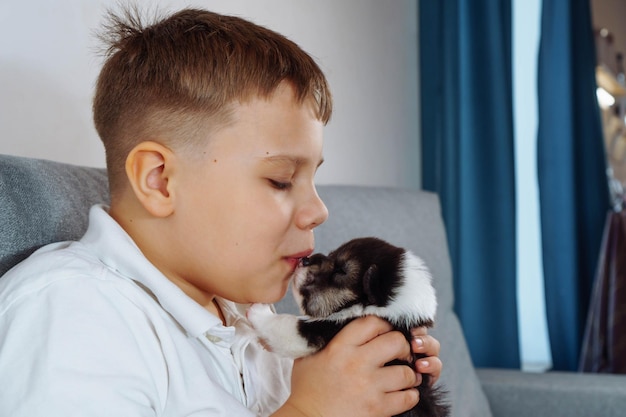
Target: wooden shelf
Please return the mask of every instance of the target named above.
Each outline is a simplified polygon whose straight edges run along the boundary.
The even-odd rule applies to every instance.
[[[608,69],[601,65],[596,67],[596,80],[598,87],[601,87],[609,93],[615,98],[623,96],[626,96],[626,88],[620,84],[612,73]]]

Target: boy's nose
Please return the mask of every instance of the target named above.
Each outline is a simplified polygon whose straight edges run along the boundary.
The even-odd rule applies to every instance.
[[[302,228],[311,230],[323,223],[328,217],[328,209],[315,190],[314,194],[303,208],[301,214],[299,225]]]
[[[316,227],[320,225],[326,221],[328,217],[329,213],[327,208],[319,196],[317,196],[318,212],[316,217],[313,223],[313,227]]]

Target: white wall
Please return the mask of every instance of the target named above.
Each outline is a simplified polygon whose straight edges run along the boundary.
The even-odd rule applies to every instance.
[[[218,12],[239,15],[283,33],[299,44],[316,58],[327,75],[335,96],[334,118],[326,129],[326,162],[318,174],[319,182],[402,186],[420,188],[417,58],[417,6],[415,0],[315,0],[238,0],[169,0],[155,1],[141,0],[137,3],[172,10],[190,5],[202,6]],[[24,2],[0,1],[0,153],[44,158],[90,166],[104,166],[103,150],[91,122],[91,104],[92,90],[101,62],[96,52],[98,44],[93,33],[100,25],[105,7],[116,2],[101,0],[31,0]]]

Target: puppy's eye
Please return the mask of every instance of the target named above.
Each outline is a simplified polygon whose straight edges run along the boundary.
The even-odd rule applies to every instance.
[[[338,275],[346,275],[346,272],[343,266],[344,265],[336,264],[334,265],[333,274]]]

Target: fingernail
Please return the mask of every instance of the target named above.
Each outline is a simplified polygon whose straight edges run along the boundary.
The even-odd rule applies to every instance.
[[[418,367],[422,369],[424,368],[428,368],[429,366],[429,362],[426,360],[420,360],[418,366]]]
[[[416,344],[418,349],[423,349],[424,345],[424,341],[422,337],[417,336],[412,339],[414,340]]]

